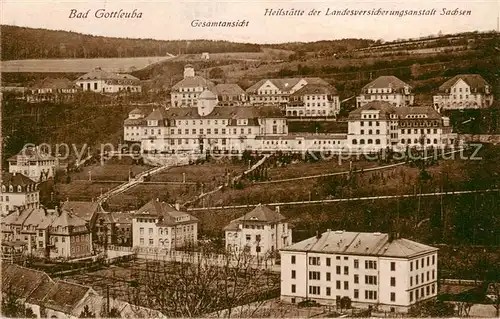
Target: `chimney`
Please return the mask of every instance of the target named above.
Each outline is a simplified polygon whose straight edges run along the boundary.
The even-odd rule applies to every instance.
[[[275,207],[275,211],[278,213],[280,213],[280,206],[279,205]]]
[[[180,211],[180,204],[178,203],[175,204],[175,209],[178,211]]]

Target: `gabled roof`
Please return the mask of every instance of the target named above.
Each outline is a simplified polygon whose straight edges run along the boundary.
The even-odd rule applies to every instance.
[[[40,271],[19,266],[15,264],[2,263],[2,292],[7,293],[9,289],[19,297],[17,298],[26,298],[40,285],[51,281],[50,277],[45,273]]]
[[[55,157],[41,150],[40,149],[39,147],[27,146],[22,149],[18,154],[13,156],[8,159],[8,161],[14,161],[18,160],[19,157],[26,158],[26,159],[31,161],[42,160],[55,160]]]
[[[130,119],[128,118],[124,120],[124,125],[127,126],[141,126],[146,124],[146,120],[144,118],[134,119]]]
[[[301,79],[302,78],[283,78],[279,79],[264,79],[259,81],[253,85],[249,87],[246,91],[248,93],[256,93],[258,89],[268,81],[272,83],[275,86],[281,91],[283,92],[287,92],[291,90]]]
[[[151,200],[143,206],[134,213],[134,219],[143,216],[154,217],[158,217],[159,219],[158,225],[165,226],[169,226],[189,222],[187,223],[198,221],[198,219],[191,215],[185,212],[178,211],[171,205],[167,203],[156,200]],[[177,217],[183,217],[181,216],[188,217],[185,221],[178,222],[174,219]]]
[[[42,80],[39,81],[32,86],[32,89],[43,89],[47,88],[54,89],[77,89],[81,88],[73,83],[73,82],[66,78],[53,78],[47,77]]]
[[[213,82],[210,81],[200,76],[196,76],[192,77],[187,77],[176,83],[172,88],[172,90],[178,90],[179,88],[188,87],[186,88],[197,87],[202,87],[210,89],[214,86]]]
[[[82,218],[71,213],[66,210],[62,210],[60,214],[53,221],[50,226],[53,227],[59,227],[57,226],[64,227],[72,226],[74,227],[83,226],[87,225],[87,222]]]
[[[252,223],[256,222],[260,223],[271,224],[277,223],[285,220],[286,219],[283,215],[276,211],[271,209],[266,206],[259,204],[253,210],[246,214],[236,219],[231,221],[230,224],[225,227],[224,230],[236,230],[239,224],[246,222]]]
[[[411,115],[426,115],[426,117],[424,118],[431,119],[441,119],[441,115],[432,107],[426,106],[421,106],[417,107],[413,106],[414,107],[400,107],[396,108],[396,112],[398,115],[400,119],[402,119],[406,118]]]
[[[7,190],[10,185],[11,185],[16,188],[18,186],[24,187],[30,185],[36,184],[36,182],[32,180],[28,177],[20,173],[11,173],[2,171],[1,177],[2,177],[1,183],[7,187]],[[17,192],[17,188],[15,191]]]
[[[437,248],[433,247],[406,239],[395,239],[391,241],[388,234],[360,232],[328,231],[321,234],[319,238],[315,236],[281,249],[284,251],[297,251],[322,253],[343,254],[403,258],[412,258],[425,253],[438,252]]]
[[[217,95],[225,95],[229,96],[234,95],[241,95],[245,94],[245,91],[237,84],[218,84],[214,87],[213,92]]]
[[[460,80],[462,80],[470,86],[471,92],[484,92],[486,87],[491,87],[480,74],[461,74],[455,76],[444,83],[439,87],[439,92],[445,92],[453,86]]]
[[[94,69],[94,70],[79,77],[78,77],[77,81],[80,80],[128,80],[139,81],[139,79],[131,75],[127,74],[121,74],[109,72],[99,68]]]
[[[136,108],[134,109],[127,114],[131,115],[143,115],[143,112],[138,108]]]
[[[92,220],[99,211],[102,211],[102,208],[100,204],[96,202],[72,201],[64,201],[61,207],[62,210],[66,210],[88,222]]]
[[[411,107],[394,107],[391,103],[384,101],[373,101],[364,105],[349,113],[348,120],[357,120],[361,119],[361,113],[364,111],[379,110],[379,119],[388,119],[390,114],[395,114],[398,119],[402,119],[411,118],[410,115],[425,115],[425,119],[441,119],[441,115],[433,108],[429,106]]]
[[[75,307],[86,297],[88,293],[96,293],[92,288],[84,286],[74,283],[59,280],[54,282],[51,286],[46,295],[42,299],[41,303],[44,307],[48,308],[68,314],[73,314]]]
[[[334,95],[338,94],[336,88],[328,84],[307,84],[292,94],[292,96],[298,96],[316,94],[322,94]]]
[[[163,107],[161,107],[154,110],[143,120],[156,120],[161,121],[167,118],[167,110]]]
[[[214,100],[217,99],[216,95],[212,92],[209,90],[205,90],[198,96],[198,100],[203,99],[210,99]]]
[[[386,88],[390,87],[395,90],[400,90],[404,88],[404,87],[408,87],[410,88],[412,87],[395,76],[389,75],[391,76],[380,76],[371,82],[366,85],[362,88],[362,92],[368,89]]]

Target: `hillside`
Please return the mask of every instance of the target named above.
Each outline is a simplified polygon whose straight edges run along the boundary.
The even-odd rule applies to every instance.
[[[260,46],[256,44],[240,43],[225,41],[199,40],[184,41],[182,40],[168,41],[148,39],[133,39],[96,36],[72,32],[30,28],[5,25],[1,25],[2,60],[34,59],[69,58],[99,58],[132,57],[164,56],[168,54],[214,52],[260,52]]]

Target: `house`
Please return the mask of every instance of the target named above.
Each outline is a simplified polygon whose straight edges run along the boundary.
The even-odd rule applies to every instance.
[[[437,94],[433,96],[433,105],[437,111],[446,110],[475,109],[488,108],[493,104],[493,95],[491,85],[487,83],[481,75],[477,74],[460,74],[462,75],[457,75],[447,81],[440,86]]]
[[[209,60],[210,58],[210,56],[208,52],[203,52],[201,55],[201,59],[205,60]]]
[[[27,95],[27,101],[33,103],[43,102],[45,101],[58,103],[65,102],[70,102],[74,101],[75,95],[83,90],[78,86],[67,78],[53,78],[47,77],[40,81],[39,81],[32,86],[30,90],[30,94]]]
[[[166,318],[163,314],[156,310],[134,305],[124,301],[112,298],[107,298],[96,292],[93,288],[75,283],[62,280],[52,279],[44,272],[33,269],[23,267],[13,264],[3,264],[1,269],[2,275],[2,296],[4,297],[8,295],[16,297],[18,301],[33,313],[34,317],[39,318],[73,319],[80,318],[83,312],[87,310],[98,318],[105,317],[107,308],[116,310],[120,318]]]
[[[145,125],[145,119],[144,121],[145,114],[137,108],[128,113],[128,118],[124,120],[124,133],[123,140],[126,142],[141,142],[142,138],[142,132],[141,128]]]
[[[327,230],[323,233],[281,249],[281,300],[288,302],[297,303],[303,300],[313,300],[325,305],[334,305],[344,297],[348,297],[354,306],[369,308],[377,306],[379,310],[395,312],[407,312],[411,305],[437,296],[437,267],[438,249],[433,247],[402,238],[394,234],[352,232]]]
[[[326,81],[320,78],[282,78],[280,79],[264,79],[259,81],[247,89],[246,92],[249,97],[249,101],[251,105],[262,104],[280,105],[283,106],[289,102],[289,96],[303,87],[307,84],[328,85]]]
[[[35,146],[25,146],[18,154],[11,157],[7,160],[9,164],[9,173],[19,173],[24,175],[38,183],[54,177],[56,167],[58,163],[57,159],[40,148]]]
[[[86,222],[93,231],[95,237],[95,229],[97,217],[99,213],[104,211],[100,203],[96,202],[76,201],[71,201],[67,200],[61,203],[61,210],[70,212],[71,214],[81,218]]]
[[[1,186],[0,191],[0,216],[4,217],[16,209],[16,207],[21,209],[28,208],[37,208],[40,202],[39,191],[39,187],[37,183],[26,176],[20,173],[15,172],[15,173],[2,172]]]
[[[375,101],[366,104],[350,113],[348,117],[348,125],[347,146],[354,152],[370,153],[389,148],[393,150],[404,150],[407,148],[426,148],[430,147],[441,148],[454,146],[457,141],[457,135],[452,133],[448,118],[442,116],[431,107],[414,107],[402,108],[393,106],[391,103],[384,101]]]
[[[160,248],[168,250],[174,250],[185,247],[193,246],[197,244],[198,236],[198,219],[185,212],[181,211],[180,207],[177,203],[175,207],[167,203],[156,200],[152,200],[135,212],[132,220],[133,240],[133,247],[141,247]]]
[[[210,81],[200,76],[195,75],[194,67],[188,63],[184,69],[184,78],[173,86],[171,89],[171,107],[193,107],[197,106],[198,101],[198,97],[202,92],[206,90],[210,90],[214,88],[214,84]]]
[[[212,90],[216,96],[218,101],[218,106],[241,106],[247,104],[247,97],[246,93],[239,85],[235,84],[217,84]]]
[[[109,245],[132,246],[132,224],[133,214],[128,212],[100,212],[98,215],[96,225],[96,241],[103,245]]]
[[[414,95],[411,91],[412,89],[410,85],[391,75],[392,76],[380,76],[363,87],[360,95],[356,97],[356,105],[358,108],[370,102],[377,101],[385,101],[397,107],[411,106],[414,102]]]
[[[292,242],[292,232],[284,216],[280,212],[279,206],[274,210],[260,204],[251,211],[243,216],[231,221],[224,229],[225,233],[225,242],[226,250],[235,252],[246,251],[253,255],[259,255],[263,256],[271,254],[291,244]]]
[[[290,95],[289,102],[286,106],[286,115],[294,117],[295,116],[316,117],[336,116],[340,110],[340,103],[337,91],[334,87],[328,84],[307,84]]]
[[[114,73],[106,71],[100,68],[96,68],[96,69],[77,78],[75,82],[84,92],[109,93],[137,93],[141,92],[141,85],[139,79],[131,75]]]

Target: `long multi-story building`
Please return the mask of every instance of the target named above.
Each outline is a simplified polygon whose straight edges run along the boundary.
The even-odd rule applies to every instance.
[[[490,107],[493,103],[493,97],[491,85],[487,83],[481,75],[475,74],[460,74],[462,75],[457,75],[447,81],[440,86],[437,94],[433,96],[433,102],[435,109],[439,111],[444,110],[477,109]]]
[[[340,103],[337,91],[334,87],[328,84],[307,84],[290,95],[289,100],[286,106],[286,115],[289,116],[309,117],[332,116],[336,116],[340,110]]]
[[[356,97],[356,107],[360,107],[370,102],[377,101],[385,101],[397,107],[410,106],[414,104],[414,95],[411,86],[394,76],[380,76],[363,87],[360,95]]]
[[[405,312],[415,303],[435,297],[437,292],[438,249],[406,239],[399,238],[394,234],[346,232],[329,230],[324,233],[281,249],[281,300],[288,302],[297,303],[304,300],[313,300],[325,305],[335,305],[344,297],[348,297],[355,307],[377,308],[382,311]]]
[[[76,94],[82,91],[81,87],[78,86],[67,78],[53,78],[47,77],[33,85],[30,90],[30,92],[27,96],[27,101],[33,103],[42,102],[46,101],[59,103],[60,102],[70,102],[74,100]]]
[[[198,236],[198,219],[185,212],[182,212],[178,203],[174,206],[157,200],[152,200],[146,204],[135,212],[132,219],[132,238],[134,247],[140,247],[157,248],[169,250],[173,250],[184,247],[197,245]]]
[[[129,142],[133,142],[140,143],[142,140],[143,133],[143,128],[146,123],[144,119],[145,116],[143,112],[137,108],[128,113],[128,118],[124,122],[124,133],[123,140]]]
[[[251,255],[264,256],[269,255],[292,243],[292,232],[285,218],[279,211],[279,206],[272,210],[266,206],[260,204],[248,213],[241,217],[231,221],[224,229],[226,250],[232,252],[237,252],[248,251]]]
[[[96,68],[96,69],[79,77],[75,82],[84,92],[109,93],[117,93],[121,92],[130,93],[137,93],[141,92],[141,85],[139,79],[129,74],[120,74],[106,71],[100,68]]]
[[[41,182],[54,177],[56,167],[58,164],[57,158],[45,152],[38,147],[26,146],[18,154],[13,156],[8,159],[10,173],[20,173],[26,176],[36,182]]]
[[[12,173],[2,172],[2,176],[0,192],[0,216],[6,216],[11,212],[16,210],[16,208],[22,209],[27,208],[38,208],[40,201],[38,184],[29,178],[20,173]]]
[[[249,97],[250,104],[255,105],[275,105],[286,106],[290,100],[290,95],[297,91],[308,84],[315,85],[329,85],[327,82],[320,78],[283,78],[279,79],[265,79],[261,80],[249,87],[246,91]]]

